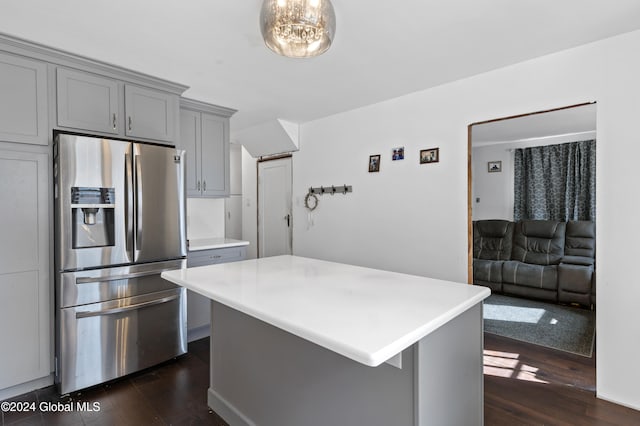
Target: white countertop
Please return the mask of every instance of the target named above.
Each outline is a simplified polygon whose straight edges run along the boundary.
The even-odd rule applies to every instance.
[[[217,238],[211,238],[193,239],[189,239],[189,244],[188,251],[195,251],[211,249],[229,248],[232,247],[245,246],[249,245],[249,241],[244,241],[221,237]]]
[[[368,366],[377,366],[413,344],[439,327],[489,296],[490,289],[483,287],[293,256],[279,256],[163,272],[162,277],[216,301]]]

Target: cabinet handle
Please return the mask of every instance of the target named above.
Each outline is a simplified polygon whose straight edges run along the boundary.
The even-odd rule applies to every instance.
[[[128,118],[128,128],[130,132],[132,129],[132,119],[130,115]]]
[[[196,185],[198,191],[200,191],[200,182],[198,179],[197,183],[197,187]]]
[[[203,192],[206,192],[206,181],[203,181]]]
[[[116,130],[117,126],[117,118],[116,113],[113,113],[112,120],[113,126],[113,130]]]

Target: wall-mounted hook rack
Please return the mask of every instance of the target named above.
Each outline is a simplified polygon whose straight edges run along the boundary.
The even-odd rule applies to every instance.
[[[309,188],[309,194],[318,195],[330,194],[331,195],[338,193],[345,195],[348,193],[353,192],[352,186],[345,185],[335,186],[333,185],[329,187],[320,186],[322,187],[313,187]]]

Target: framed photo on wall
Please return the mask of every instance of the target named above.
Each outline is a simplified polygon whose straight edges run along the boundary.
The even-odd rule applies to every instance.
[[[392,161],[403,160],[404,158],[404,147],[397,147],[392,149]]]
[[[431,148],[429,149],[421,150],[420,153],[420,164],[423,164],[439,162],[439,148]]]
[[[488,172],[492,173],[495,172],[501,172],[502,166],[502,162],[500,161],[489,161],[488,164]]]
[[[380,170],[380,161],[381,155],[377,154],[379,155],[371,155],[369,158],[369,166],[368,170],[370,173],[373,172],[379,172]]]

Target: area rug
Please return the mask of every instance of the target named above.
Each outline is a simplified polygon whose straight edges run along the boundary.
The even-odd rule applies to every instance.
[[[592,356],[594,344],[595,328],[595,311],[494,294],[484,300],[484,328],[486,332],[588,357]]]

